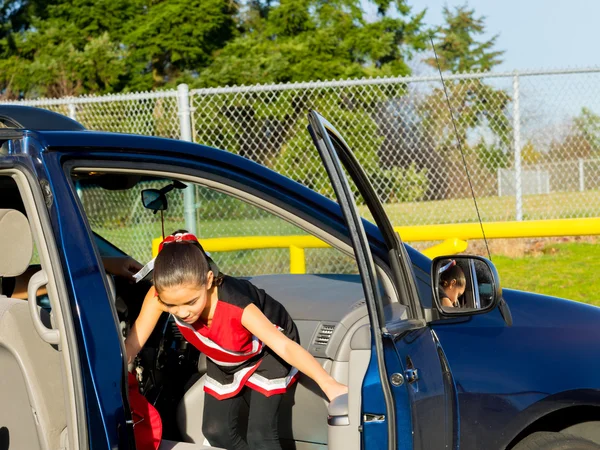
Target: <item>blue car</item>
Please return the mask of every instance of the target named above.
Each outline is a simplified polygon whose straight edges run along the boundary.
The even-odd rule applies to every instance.
[[[282,448],[299,450],[446,449],[480,450],[484,449],[547,450],[600,448],[600,309],[567,300],[501,288],[498,275],[491,261],[471,255],[429,259],[405,244],[395,232],[370,181],[336,128],[314,111],[309,114],[309,132],[337,195],[337,203],[283,176],[235,154],[200,145],[160,138],[92,132],[66,117],[33,108],[0,105],[0,416],[0,449],[135,449],[134,428],[137,424],[128,402],[127,369],[135,372],[141,393],[160,410],[164,427],[162,449],[211,449],[202,434],[205,358],[185,342],[168,316],[164,315],[133,367],[127,367],[123,339],[139,312],[150,282],[144,279],[135,284],[109,270],[108,263],[140,258],[132,232],[141,222],[116,227],[102,218],[107,210],[124,217],[150,217],[158,226],[143,239],[146,247],[161,233],[158,210],[170,232],[185,225],[167,206],[184,190],[203,191],[211,204],[185,204],[185,208],[216,236],[234,236],[248,210],[265,234],[310,234],[331,245],[330,253],[352,269],[332,273],[245,275],[283,304],[297,323],[301,344],[339,381],[349,386],[349,393],[328,403],[317,385],[302,377],[281,405],[279,426]],[[444,274],[455,267],[465,276],[455,299],[446,288]],[[220,221],[211,215],[226,205],[240,220]],[[367,208],[375,223],[360,218]]]

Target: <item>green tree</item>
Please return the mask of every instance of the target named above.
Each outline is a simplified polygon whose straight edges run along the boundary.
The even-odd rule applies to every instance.
[[[140,12],[128,25],[129,32],[122,38],[129,52],[128,64],[132,75],[127,87],[130,90],[144,90],[177,85],[184,76],[190,81],[195,78],[194,74],[212,62],[214,52],[221,48],[237,34],[235,17],[238,10],[238,3],[234,0],[145,0]]]
[[[552,161],[596,157],[600,156],[600,116],[592,112],[589,108],[583,107],[579,115],[573,118],[572,122],[568,124],[567,131],[564,135],[559,138],[553,140],[550,145],[549,159]]]
[[[342,109],[321,100],[317,107],[336,127],[343,136],[355,156],[368,175],[381,201],[388,203],[420,200],[427,189],[427,177],[425,171],[419,170],[412,164],[405,168],[395,167],[385,167],[377,154],[383,138],[376,130],[372,117],[362,109],[354,110]],[[281,155],[276,161],[274,169],[281,173],[287,174],[303,184],[324,195],[335,198],[334,191],[315,147],[307,132],[302,130],[285,143]],[[360,204],[363,200],[355,189],[355,197]]]
[[[521,150],[521,159],[524,164],[538,164],[543,158],[543,154],[537,150],[531,140],[528,140]]]
[[[435,45],[439,63],[441,70],[455,73],[475,71],[489,71],[503,61],[499,58],[506,52],[495,49],[498,34],[486,41],[478,41],[477,37],[485,34],[485,16],[476,17],[474,9],[469,9],[467,5],[456,7],[453,12],[445,5],[443,12],[445,24],[436,31]],[[426,63],[437,68],[436,58],[433,56],[424,60]]]
[[[213,53],[236,34],[237,2],[230,0],[97,0],[54,0],[42,2],[38,0],[0,1],[0,16],[3,20],[0,30],[0,95],[6,98],[76,95],[91,93],[98,94],[128,90],[145,90],[174,85],[183,77],[192,74],[210,63]]]
[[[426,35],[422,21],[424,12],[413,15],[405,0],[375,2],[380,10],[377,20],[368,22],[360,0],[282,0],[276,4],[259,1],[251,2],[240,18],[241,33],[216,53],[214,61],[201,72],[197,85],[212,86],[291,82],[356,77],[408,75],[410,71],[406,62],[415,50],[423,50],[426,45]],[[393,16],[388,13],[392,4],[399,13]]]
[[[8,36],[14,32],[26,31],[32,27],[32,24],[35,19],[44,19],[48,17],[48,8],[58,2],[55,0],[0,0],[0,39]]]
[[[52,1],[38,0],[0,0],[0,98],[18,98],[20,89],[27,84],[28,73],[25,67],[28,60],[20,54],[19,44],[21,41],[20,36],[33,27],[33,21],[37,18],[47,18],[47,10]]]
[[[265,83],[283,83],[359,77],[408,75],[410,71],[407,62],[415,52],[425,49],[427,33],[422,22],[424,12],[413,14],[404,0],[391,1],[379,0],[374,2],[379,12],[375,20],[367,20],[361,0],[283,0],[277,3],[252,1],[240,16],[240,34],[215,54],[215,60],[202,71],[196,85],[200,87]],[[196,128],[202,134],[218,135],[217,146],[224,146],[244,156],[274,168],[327,195],[332,194],[327,177],[306,132],[306,114],[310,108],[324,113],[350,141],[358,157],[372,176],[379,180],[381,198],[392,200],[419,197],[421,188],[422,173],[413,169],[407,177],[403,177],[403,169],[383,168],[378,153],[382,140],[375,117],[369,111],[379,110],[378,105],[404,93],[404,86],[389,88],[385,93],[356,87],[333,91],[326,89],[290,90],[264,95],[253,93],[232,96],[232,102],[214,109],[211,117],[196,115]],[[389,180],[415,180],[385,191],[385,186],[395,185]]]
[[[8,88],[6,93],[14,97],[23,93],[28,97],[59,97],[81,95],[87,93],[102,93],[113,92],[118,85],[120,77],[125,74],[125,66],[122,58],[123,52],[116,43],[111,41],[108,32],[90,39],[79,49],[72,43],[61,38],[64,30],[48,26],[43,33],[28,32],[20,46],[23,51],[31,53],[31,59],[17,58],[17,66],[21,72],[19,82]]]
[[[510,152],[510,123],[507,113],[507,105],[511,101],[508,94],[485,83],[484,79],[465,79],[445,82],[447,92],[456,126],[456,131],[447,105],[446,94],[442,86],[436,88],[420,102],[420,114],[423,130],[422,135],[426,141],[423,146],[431,151],[426,161],[431,161],[434,166],[424,165],[432,173],[437,173],[435,180],[431,179],[429,197],[437,199],[446,197],[449,192],[448,180],[462,176],[464,170],[459,150],[461,146],[465,150],[471,173],[481,173],[480,178],[485,180],[484,171],[490,171],[506,158],[499,155]],[[497,35],[486,41],[480,41],[479,37],[485,33],[485,17],[476,17],[474,10],[462,5],[452,10],[445,6],[443,12],[445,24],[437,29],[434,39],[440,70],[455,73],[474,71],[487,71],[501,63],[500,57],[504,52],[495,49]],[[476,134],[494,135],[498,142],[493,147],[493,162],[489,163],[473,155],[486,156],[486,152],[481,152],[481,145],[469,146],[469,138]],[[435,57],[431,56],[423,61],[434,67],[438,67]],[[469,189],[457,193],[454,187],[455,194],[466,195]],[[459,185],[458,181],[453,181],[454,186]]]
[[[126,72],[124,61],[126,53],[119,39],[125,29],[124,24],[135,16],[136,2],[125,0],[106,1],[73,0],[31,1],[6,1],[2,10],[6,20],[0,44],[2,54],[0,75],[0,92],[6,98],[78,95],[86,93],[103,93],[121,90]]]
[[[596,156],[600,155],[600,115],[596,114],[586,107],[583,107],[579,116],[575,117],[573,121],[573,127],[580,136],[581,140],[585,140],[590,146],[590,152]]]

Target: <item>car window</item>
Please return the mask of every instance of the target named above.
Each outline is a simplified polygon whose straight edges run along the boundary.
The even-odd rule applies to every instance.
[[[290,256],[305,263],[299,268],[306,273],[358,273],[353,259],[334,248],[313,248],[314,241],[306,243],[301,240],[309,236],[304,230],[265,210],[234,197],[197,184],[191,184],[185,189],[194,189],[194,214],[196,234],[224,272],[236,276],[249,276],[290,272],[294,268]],[[161,213],[145,209],[141,200],[141,192],[146,189],[161,189],[173,182],[163,178],[141,178],[135,183],[119,182],[113,179],[119,175],[110,174],[112,178],[110,186],[96,174],[92,176],[78,175],[76,186],[84,209],[93,232],[143,264],[153,257],[152,242],[162,236]],[[167,195],[168,209],[163,212],[165,233],[169,234],[178,229],[189,229],[186,219],[183,189],[173,189]],[[218,251],[227,245],[231,251]]]

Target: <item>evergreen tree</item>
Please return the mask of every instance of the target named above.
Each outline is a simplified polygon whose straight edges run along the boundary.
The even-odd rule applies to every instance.
[[[216,53],[214,61],[200,73],[196,86],[246,85],[260,83],[279,83],[379,76],[401,76],[411,73],[407,63],[414,53],[425,48],[427,35],[422,22],[424,12],[413,14],[404,0],[391,1],[381,0],[374,2],[379,12],[375,20],[367,20],[361,0],[282,0],[277,3],[253,1],[240,14],[240,34]],[[213,107],[208,115],[196,114],[196,130],[210,131],[210,135],[222,135],[231,150],[275,169],[326,195],[334,195],[317,153],[306,134],[306,115],[309,109],[316,109],[330,119],[348,140],[360,161],[380,186],[395,186],[390,190],[381,189],[380,196],[388,200],[415,199],[423,193],[425,175],[413,167],[405,170],[384,167],[377,152],[382,140],[372,111],[389,100],[389,96],[403,95],[403,87],[399,86],[396,92],[392,89],[380,95],[358,87],[344,89],[334,96],[327,89],[306,91],[294,90],[275,93],[267,99],[250,93],[236,96],[232,102],[221,108]]]
[[[426,34],[423,29],[423,12],[413,15],[405,0],[387,1],[378,0],[379,15],[375,21],[367,20],[360,0],[282,0],[274,5],[269,2],[257,1],[251,2],[241,16],[241,33],[217,53],[215,59],[201,74],[198,84],[206,86],[288,82],[372,76],[393,76],[410,74],[407,61],[415,51],[424,49],[426,45]],[[397,14],[389,14],[393,9]]]
[[[176,85],[185,77],[193,80],[198,71],[212,62],[214,52],[222,47],[236,35],[236,23],[235,18],[238,8],[237,2],[232,0],[146,0],[141,12],[128,24],[129,31],[123,40],[129,52],[128,61],[131,79],[127,86],[128,90],[143,90]]]
[[[429,188],[428,197],[434,199],[446,198],[449,183],[455,184],[452,189],[455,193],[459,184],[463,190],[459,195],[469,195],[468,185],[464,181],[464,169],[458,147],[465,149],[470,171],[483,180],[489,178],[495,164],[484,159],[493,156],[494,161],[506,160],[506,155],[510,150],[510,124],[506,108],[511,98],[508,94],[485,83],[485,79],[465,79],[445,82],[452,110],[457,127],[455,131],[446,102],[446,94],[441,85],[419,103],[423,141],[418,144],[428,150],[428,157],[423,158],[424,166],[433,176]],[[485,42],[478,39],[486,30],[484,17],[476,17],[474,10],[461,5],[452,11],[446,6],[443,11],[445,24],[437,29],[434,40],[440,69],[447,72],[458,73],[473,71],[488,71],[502,62],[500,58],[504,52],[495,49],[498,34]],[[466,139],[478,131],[485,130],[484,134],[495,136],[496,143],[490,144],[481,141],[470,148]],[[437,69],[436,57],[432,56],[423,61]]]
[[[499,58],[506,52],[495,49],[498,34],[483,42],[477,40],[478,37],[485,34],[485,16],[476,17],[474,10],[464,6],[456,7],[453,13],[446,5],[443,10],[444,25],[438,28],[434,41],[441,70],[456,73],[475,71],[489,71],[503,61]],[[430,57],[424,61],[437,69],[436,57]]]
[[[46,1],[32,0],[16,1],[10,0],[0,4],[0,15],[4,22],[0,29],[0,96],[7,98],[78,95],[90,93],[99,94],[129,90],[147,90],[175,84],[186,74],[192,74],[210,63],[214,51],[224,45],[236,32],[235,16],[237,12],[236,2],[229,0],[58,0]]]

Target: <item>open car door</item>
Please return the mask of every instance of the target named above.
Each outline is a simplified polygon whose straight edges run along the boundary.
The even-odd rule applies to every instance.
[[[361,428],[363,449],[384,448],[391,450],[421,448],[453,448],[455,432],[452,419],[456,412],[451,402],[446,401],[453,391],[442,370],[443,360],[439,344],[424,320],[410,260],[398,234],[394,230],[373,187],[364,171],[340,134],[329,122],[314,110],[309,115],[309,130],[330,178],[343,214],[353,247],[361,278],[371,326],[371,361],[362,388]],[[387,250],[387,275],[392,281],[395,296],[403,307],[395,309],[393,304],[385,305],[378,281],[377,270],[368,240],[344,168],[349,174],[370,210],[380,231]]]

